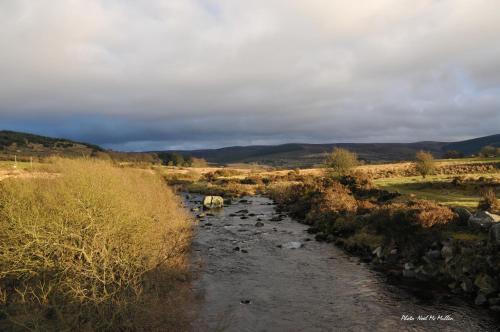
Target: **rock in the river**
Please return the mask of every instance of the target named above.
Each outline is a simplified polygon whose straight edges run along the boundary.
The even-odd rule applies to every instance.
[[[495,214],[490,213],[487,211],[479,211],[470,217],[468,223],[470,227],[480,228],[487,229],[492,226],[492,225],[500,222],[500,216]]]
[[[489,231],[489,242],[495,245],[500,245],[500,223],[499,223],[492,225]]]
[[[206,209],[210,209],[223,208],[224,204],[224,199],[220,196],[205,196],[203,200],[203,207]]]
[[[315,240],[318,241],[325,241],[327,237],[327,235],[321,232],[320,232],[315,235]]]
[[[264,225],[264,223],[259,221],[255,224],[255,227],[263,227]]]
[[[298,249],[302,247],[303,245],[302,243],[293,241],[291,242],[285,243],[283,246],[283,248],[290,249]]]
[[[328,234],[326,238],[326,241],[330,243],[335,241],[336,239],[336,237],[332,234]]]

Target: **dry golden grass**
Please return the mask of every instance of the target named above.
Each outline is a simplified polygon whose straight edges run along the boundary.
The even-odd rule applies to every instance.
[[[167,188],[161,176],[140,170],[113,167],[110,163],[102,161],[57,159],[52,161],[53,171],[61,175],[53,178],[5,179],[0,184],[0,330],[154,330],[184,330],[188,324],[179,315],[179,293],[175,290],[179,285],[178,280],[187,277],[186,252],[190,243],[191,224],[175,195]]]

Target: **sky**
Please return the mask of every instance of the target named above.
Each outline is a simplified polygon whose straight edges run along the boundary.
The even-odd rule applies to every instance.
[[[451,141],[500,133],[500,3],[496,0],[366,0],[362,1],[298,0],[0,0],[0,129],[16,130],[95,143],[111,149],[131,151],[212,148],[227,146],[295,142],[327,143],[336,142],[408,142],[426,140]]]

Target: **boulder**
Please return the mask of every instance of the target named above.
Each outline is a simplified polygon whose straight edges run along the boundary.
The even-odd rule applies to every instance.
[[[489,231],[489,239],[490,243],[496,245],[500,245],[500,223],[499,223],[492,225]]]
[[[476,298],[475,300],[475,304],[479,306],[485,305],[487,303],[487,299],[485,295],[481,293],[479,293]]]
[[[500,216],[495,214],[490,213],[487,211],[478,211],[478,212],[471,216],[468,221],[468,224],[470,227],[486,229],[490,228],[492,225],[500,222]]]
[[[458,217],[458,222],[459,220],[460,224],[466,225],[469,220],[472,216],[472,214],[468,209],[461,207],[455,207],[451,209],[456,213]]]
[[[203,207],[206,209],[212,209],[223,208],[224,204],[224,200],[222,197],[218,196],[205,196],[203,200]]]
[[[405,263],[404,268],[404,270],[413,270],[415,268],[413,263],[409,262],[407,263]]]
[[[480,290],[483,294],[488,295],[494,293],[498,288],[497,281],[490,276],[486,274],[482,274],[477,276],[474,282],[474,283]]]
[[[408,278],[415,278],[416,276],[416,272],[413,270],[408,270],[404,269],[402,273],[403,277]]]
[[[500,297],[493,297],[488,300],[490,306],[500,305]]]
[[[430,258],[430,259],[437,260],[441,258],[441,251],[439,250],[434,250],[430,249],[426,254],[426,256]]]
[[[445,260],[447,262],[453,258],[454,254],[454,250],[452,246],[453,245],[444,245],[442,248],[440,253],[441,255]]]
[[[468,293],[472,293],[474,289],[472,281],[468,278],[465,278],[460,285],[461,288],[464,292]]]
[[[382,247],[378,246],[380,247],[377,247],[374,251],[373,249],[372,254],[378,258],[381,258],[383,256],[383,252]]]

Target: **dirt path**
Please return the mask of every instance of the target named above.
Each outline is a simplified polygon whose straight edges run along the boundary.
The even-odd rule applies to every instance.
[[[198,276],[194,286],[200,302],[200,316],[193,327],[197,331],[431,331],[493,331],[497,329],[494,320],[481,310],[474,309],[457,300],[425,296],[417,297],[399,287],[387,284],[385,278],[330,244],[316,242],[306,231],[307,227],[287,218],[280,221],[270,221],[277,214],[268,198],[252,197],[246,202],[240,202],[227,207],[219,213],[205,217],[198,227],[194,245],[194,253]],[[418,315],[423,316],[436,315],[436,320],[418,321]],[[197,206],[198,197],[192,197],[189,207]],[[414,316],[415,321],[403,321],[402,315]],[[439,320],[438,314],[444,319],[448,316],[454,320]],[[264,225],[260,227],[255,226],[259,219]],[[236,212],[248,209],[248,213]]]

